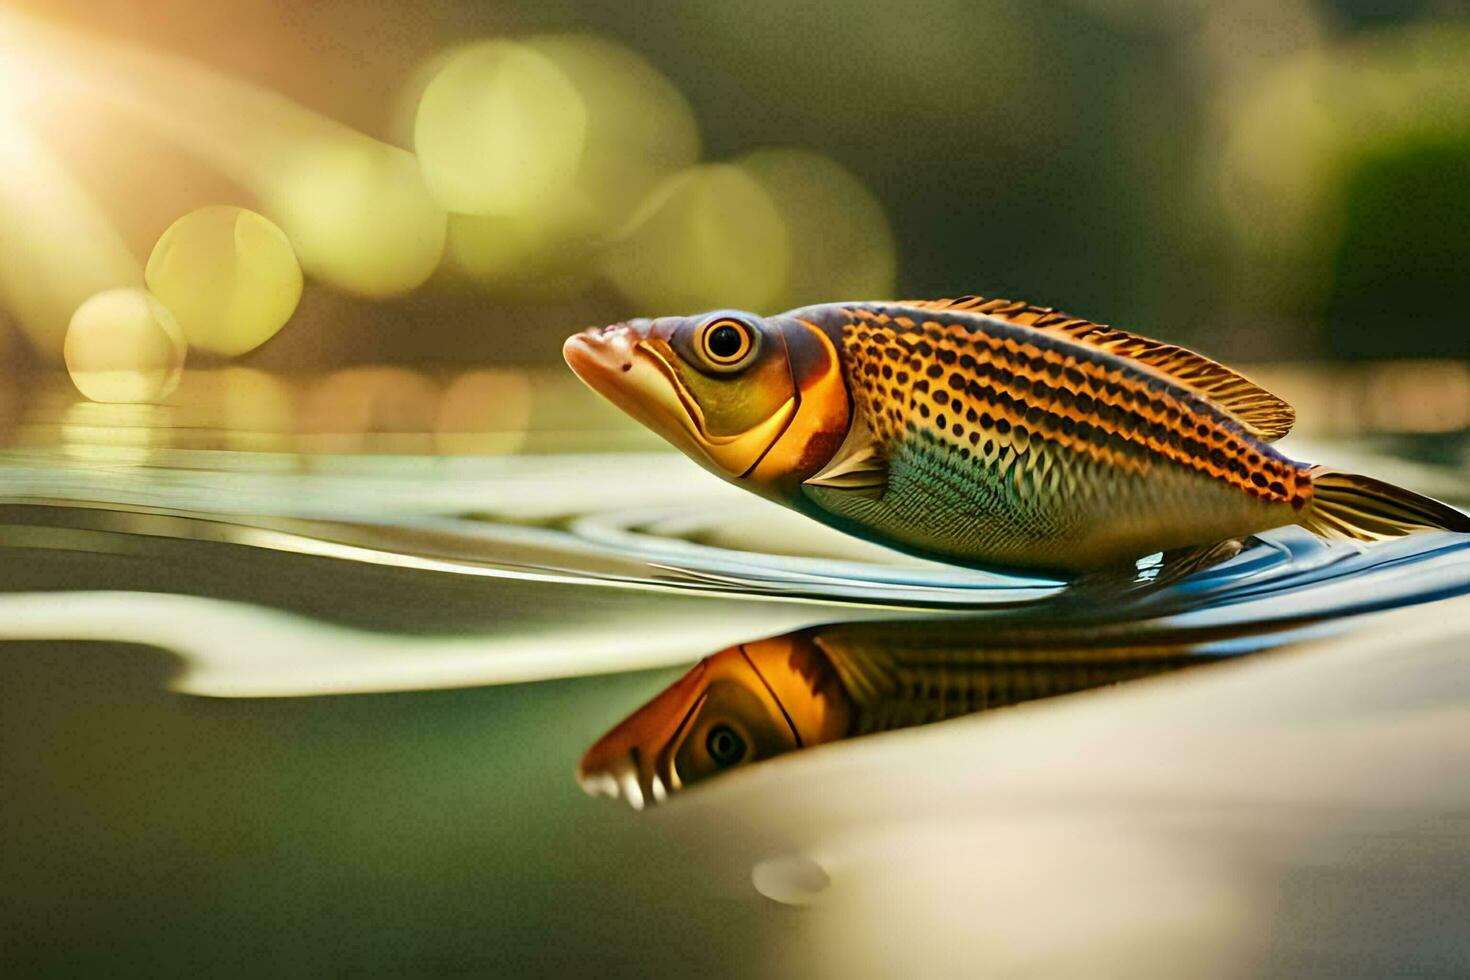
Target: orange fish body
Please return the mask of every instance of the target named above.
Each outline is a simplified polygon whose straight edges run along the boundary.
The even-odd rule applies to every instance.
[[[764,319],[736,311],[634,322],[576,335],[566,345],[567,360],[582,379],[720,476],[842,530],[916,554],[959,563],[1077,573],[1126,563],[1152,553],[1203,546],[1294,523],[1324,535],[1370,540],[1434,527],[1470,531],[1470,518],[1438,502],[1371,479],[1296,462],[1270,446],[1295,420],[1290,406],[1229,369],[1190,351],[1024,303],[968,297],[957,300],[823,304]]]
[[[824,627],[737,645],[703,659],[683,677],[616,726],[587,751],[578,768],[578,779],[588,792],[624,798],[637,808],[661,801],[691,785],[754,762],[856,736],[924,724],[1043,697],[1068,693],[1210,662],[1217,656],[1194,652],[1190,643],[1174,639],[1112,645],[1093,632],[1011,631],[987,623],[982,641],[972,623],[898,621]]]

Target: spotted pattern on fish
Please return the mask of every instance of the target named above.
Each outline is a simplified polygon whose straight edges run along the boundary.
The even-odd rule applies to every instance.
[[[1022,457],[1023,467],[1013,467],[1018,486],[1029,468],[1046,470],[1046,458],[1060,448],[1125,473],[1146,474],[1156,465],[1173,464],[1222,482],[1265,502],[1286,503],[1299,510],[1310,499],[1311,483],[1299,467],[1251,436],[1230,415],[1194,393],[1083,344],[1056,338],[1029,327],[1089,323],[1041,308],[1010,304],[980,314],[925,311],[874,304],[843,307],[842,341],[855,401],[861,401],[880,440],[896,439],[908,432],[926,433],[953,446],[961,457],[991,465]],[[1002,316],[1023,318],[1014,324]]]
[[[1362,476],[1291,460],[1270,444],[1289,431],[1296,414],[1285,401],[1223,364],[1184,348],[1029,304],[962,296],[957,300],[821,303],[765,317],[737,310],[635,320],[574,334],[564,347],[568,362],[589,385],[720,477],[840,530],[918,556],[981,567],[1043,570],[1065,576],[1123,566],[1152,553],[1209,551],[1219,543],[1295,523],[1321,536],[1371,541],[1427,529],[1470,531],[1470,517],[1427,497]]]
[[[1271,442],[1287,434],[1295,423],[1295,410],[1286,402],[1223,365],[1186,348],[1133,334],[1046,307],[1009,300],[967,296],[956,299],[905,301],[901,305],[921,310],[979,313],[1083,342],[1091,347],[1132,360],[1163,373],[1226,409],[1254,436]]]
[[[841,627],[818,635],[815,641],[838,675],[854,706],[851,735],[891,730],[1208,663],[1211,658],[1194,652],[1188,643],[1136,643],[1120,648],[1072,646],[1060,648],[988,646],[949,643],[925,645],[901,638],[896,643],[875,643],[859,629]]]

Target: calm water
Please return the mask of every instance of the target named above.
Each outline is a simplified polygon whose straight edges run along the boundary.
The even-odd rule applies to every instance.
[[[1199,975],[1458,975],[1470,965],[1470,819],[1470,541],[1426,534],[1364,550],[1282,530],[1183,582],[1078,595],[1053,582],[952,570],[853,542],[725,487],[671,454],[562,452],[484,458],[230,451],[175,437],[118,439],[107,418],[62,440],[22,442],[0,456],[0,895],[0,959],[22,975],[291,975],[980,973]],[[593,742],[709,654],[765,637],[836,631],[863,639],[865,664],[898,648],[957,651],[947,668],[997,693],[934,714],[963,716],[742,764],[643,812],[583,794],[574,767]],[[1466,502],[1462,444],[1450,438],[1422,448],[1420,465],[1336,445],[1314,454]],[[1087,663],[1167,647],[1167,669],[1076,672],[1055,651],[1084,649]]]

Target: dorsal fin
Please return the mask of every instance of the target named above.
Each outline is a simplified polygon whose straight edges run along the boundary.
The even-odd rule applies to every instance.
[[[1253,436],[1271,442],[1287,434],[1295,421],[1295,412],[1288,403],[1223,365],[1187,349],[1151,339],[1046,308],[1009,300],[967,296],[954,299],[903,301],[900,305],[922,310],[965,312],[995,317],[1008,322],[1066,336],[1071,339],[1140,362],[1210,400],[1234,416]]]

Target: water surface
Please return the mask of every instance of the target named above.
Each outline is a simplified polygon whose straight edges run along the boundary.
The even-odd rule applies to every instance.
[[[1427,534],[1364,549],[1282,529],[1185,581],[1078,599],[1057,582],[952,569],[854,542],[727,488],[668,453],[563,453],[467,458],[162,448],[144,441],[131,455],[23,444],[0,455],[0,835],[0,957],[29,973],[629,973],[1091,972],[1108,963],[1147,974],[1189,962],[1206,974],[1457,974],[1466,963],[1466,725],[1470,720],[1470,551],[1455,535]],[[982,650],[1022,633],[1043,653],[1060,635],[1115,649],[1172,643],[1210,664],[1072,686],[946,720],[782,754],[709,780],[644,813],[585,796],[573,775],[578,758],[607,731],[713,651],[799,630],[904,630],[907,622]],[[1407,463],[1354,459],[1355,467],[1396,477]],[[1442,468],[1411,471],[1453,487],[1461,474]]]

